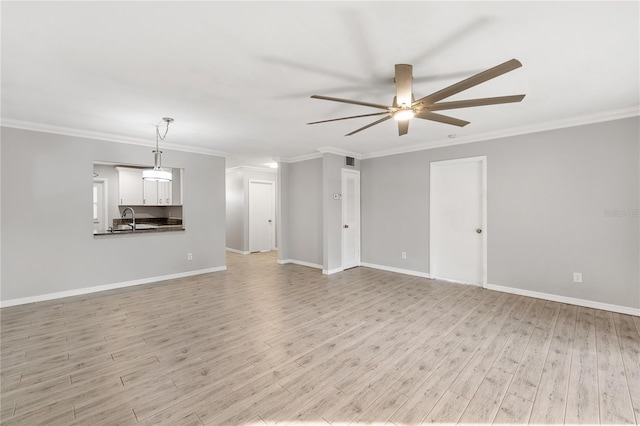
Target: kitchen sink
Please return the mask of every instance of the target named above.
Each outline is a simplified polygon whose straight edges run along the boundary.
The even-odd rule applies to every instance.
[[[155,228],[158,228],[158,225],[148,224],[136,224],[136,230],[157,229]]]

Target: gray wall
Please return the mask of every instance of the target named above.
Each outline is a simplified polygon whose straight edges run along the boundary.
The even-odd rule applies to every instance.
[[[319,158],[310,160],[292,163],[281,163],[280,168],[280,193],[281,207],[280,218],[282,225],[280,234],[279,255],[280,260],[291,259],[311,263],[317,265],[323,265],[323,240],[322,233],[323,225],[322,212],[323,186],[323,160]]]
[[[289,242],[290,238],[289,225],[290,221],[289,214],[289,178],[289,163],[280,162],[277,172],[277,180],[276,184],[278,193],[278,203],[276,211],[277,223],[279,226],[277,228],[276,236],[278,243],[278,259],[281,260],[290,259],[289,252],[290,254]]]
[[[241,251],[245,251],[244,244],[244,199],[243,176],[243,171],[239,169],[226,172],[226,247]]]
[[[185,168],[184,201],[184,215],[187,228],[186,232],[98,237],[92,236],[91,203],[92,171],[94,161],[142,164],[152,163],[152,148],[118,143],[7,128],[1,128],[2,193],[1,212],[2,275],[0,301],[15,299],[223,266],[225,262],[225,231],[224,158],[166,150],[162,158],[169,166]],[[193,253],[193,261],[187,261],[187,252]]]
[[[627,119],[518,136],[482,142],[363,160],[361,167],[362,229],[362,262],[429,273],[428,225],[429,221],[429,165],[431,161],[486,155],[488,164],[488,283],[497,285],[636,308],[640,307],[640,277],[639,262],[640,220],[635,212],[640,206],[640,143],[639,118]],[[582,272],[584,281],[581,285],[572,282],[572,272]],[[401,259],[401,251],[407,251],[407,259]],[[607,213],[617,209],[617,216]]]
[[[279,174],[281,215],[279,220],[282,224],[280,236],[281,240],[279,258],[283,260],[288,259],[308,262],[322,267],[326,272],[342,267],[342,249],[341,245],[342,225],[341,201],[333,199],[333,194],[342,192],[341,183],[342,169],[359,170],[360,162],[356,160],[355,167],[345,166],[345,156],[325,152],[321,158],[290,163],[281,163]]]

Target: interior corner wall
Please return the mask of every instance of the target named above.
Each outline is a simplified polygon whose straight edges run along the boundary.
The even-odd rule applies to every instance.
[[[172,167],[184,168],[184,217],[186,228],[185,232],[151,233],[94,237],[91,217],[92,171],[94,161],[153,165],[152,148],[148,147],[2,127],[1,132],[1,220],[2,272],[1,302],[93,287],[216,268],[225,267],[225,161],[223,157],[165,150],[163,160]],[[187,253],[193,253],[193,261],[187,261]],[[117,185],[110,185],[109,190],[117,190]]]
[[[290,163],[280,162],[277,171],[277,176],[276,185],[278,194],[276,214],[277,220],[276,236],[278,244],[278,260],[282,261],[290,259],[290,228],[289,224],[290,220],[289,213],[289,173]]]
[[[487,155],[488,205],[488,284],[633,308],[640,308],[640,217],[640,118],[632,118],[561,129],[364,160],[361,167],[362,227],[362,262],[429,273],[429,162],[482,155]],[[583,273],[583,283],[573,283],[572,272]],[[407,252],[407,259],[401,259],[401,251]]]
[[[323,270],[328,273],[338,270],[342,267],[342,200],[333,198],[333,194],[340,194],[342,191],[342,169],[347,168],[355,170],[360,170],[360,162],[356,161],[355,166],[351,167],[345,166],[345,156],[329,153],[324,153],[322,158],[323,194],[322,198],[323,204]]]
[[[244,240],[244,185],[243,170],[236,169],[226,172],[225,193],[226,191],[226,247],[243,252],[245,251]]]
[[[280,167],[280,225],[279,259],[297,261],[319,266],[323,265],[323,254],[322,245],[323,241],[322,200],[323,177],[322,172],[323,163],[321,158],[291,163],[283,163]]]

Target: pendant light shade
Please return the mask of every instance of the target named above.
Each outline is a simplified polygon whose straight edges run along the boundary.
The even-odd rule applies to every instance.
[[[172,172],[168,170],[163,170],[161,160],[162,151],[159,150],[158,144],[159,140],[164,140],[168,132],[169,124],[174,121],[173,118],[165,117],[162,119],[166,124],[166,129],[163,136],[160,136],[158,125],[156,125],[156,149],[154,152],[154,169],[145,169],[142,174],[143,180],[156,181],[172,181]]]
[[[143,179],[153,181],[172,181],[172,173],[169,171],[161,169],[147,169],[143,171]]]

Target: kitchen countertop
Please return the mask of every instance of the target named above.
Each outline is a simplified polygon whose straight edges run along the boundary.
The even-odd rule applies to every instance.
[[[156,225],[141,223],[136,225],[136,229],[134,230],[128,225],[122,225],[116,226],[104,231],[94,231],[94,236],[116,235],[131,234],[156,233],[161,232],[169,232],[184,231],[185,229],[182,224],[174,225]]]

